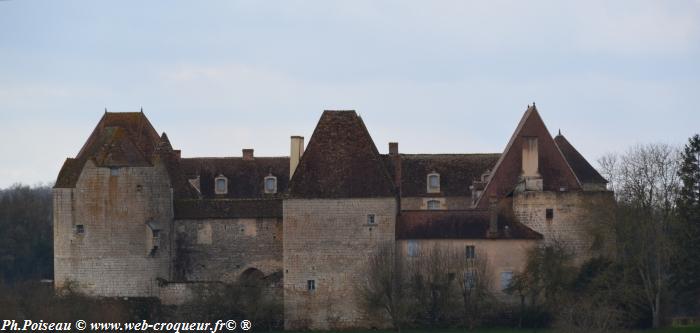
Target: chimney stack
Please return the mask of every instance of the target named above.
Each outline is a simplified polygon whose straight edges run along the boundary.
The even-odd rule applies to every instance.
[[[393,162],[394,168],[394,184],[397,190],[399,195],[401,195],[401,190],[402,168],[401,157],[399,154],[399,148],[397,142],[389,142],[389,154]]]
[[[538,137],[523,137],[522,164],[523,177],[539,177],[538,166]]]
[[[245,161],[252,161],[254,158],[254,149],[242,149],[242,154],[244,162]]]
[[[489,211],[490,219],[489,224],[488,237],[496,237],[498,234],[498,201],[496,197],[489,197]]]
[[[300,136],[291,136],[290,160],[290,173],[289,177],[291,179],[299,163],[304,151],[304,137]]]
[[[524,189],[527,191],[542,191],[543,187],[543,183],[541,175],[539,173],[539,166],[538,137],[524,137],[522,147],[522,178],[524,181]]]
[[[399,151],[398,150],[398,143],[396,142],[389,142],[389,155],[396,156],[394,155],[398,155]]]

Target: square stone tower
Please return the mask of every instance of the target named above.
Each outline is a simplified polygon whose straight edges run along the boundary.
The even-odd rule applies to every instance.
[[[395,244],[395,227],[397,212],[397,200],[393,183],[361,118],[353,111],[325,111],[322,115],[296,170],[292,170],[293,174],[290,184],[289,196],[283,203],[284,310],[285,329],[330,329],[369,326],[356,298],[357,283],[361,283],[368,258],[382,246]]]

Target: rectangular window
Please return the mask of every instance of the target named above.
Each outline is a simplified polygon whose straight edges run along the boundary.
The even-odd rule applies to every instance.
[[[546,211],[546,219],[548,220],[552,220],[553,218],[553,209],[551,208],[547,208]]]
[[[218,194],[224,194],[227,192],[226,183],[226,179],[221,178],[217,178],[219,179],[216,179],[216,183],[215,192]]]
[[[268,177],[266,178],[265,179],[265,192],[268,193],[276,193],[276,178],[272,177]]]
[[[110,175],[113,176],[118,176],[119,170],[119,168],[115,167],[110,167]]]
[[[158,249],[160,245],[160,230],[152,230],[152,241],[153,249]]]
[[[439,210],[441,207],[441,202],[438,200],[430,200],[427,202],[427,206],[428,210]]]
[[[466,252],[466,259],[475,259],[475,246],[471,245],[468,245],[464,248],[466,249],[465,254]]]
[[[419,246],[417,241],[415,240],[409,240],[407,244],[408,248],[407,249],[407,253],[409,257],[414,257],[418,256]]]
[[[307,280],[307,290],[310,291],[314,291],[316,289],[315,284],[315,280]]]
[[[503,271],[505,272],[501,272],[500,277],[501,290],[503,290],[507,289],[510,285],[511,281],[512,281],[513,273],[512,271]]]
[[[428,185],[427,187],[428,193],[435,193],[440,192],[440,175],[436,173],[432,173],[427,176]]]
[[[82,225],[76,225],[75,228],[75,233],[78,234],[84,234],[85,230],[84,225],[80,224]]]
[[[374,214],[368,214],[367,217],[367,224],[373,225],[376,224],[376,219]]]

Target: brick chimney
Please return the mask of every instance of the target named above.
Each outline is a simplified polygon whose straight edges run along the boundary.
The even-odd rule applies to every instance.
[[[304,151],[304,137],[300,136],[291,136],[290,159],[290,180],[295,172],[296,167],[297,167],[302,156]]]
[[[254,149],[242,149],[242,154],[244,162],[245,161],[250,161],[254,160]]]
[[[488,237],[496,237],[498,234],[498,201],[496,197],[489,197],[489,222]]]
[[[389,142],[389,154],[392,156],[394,156],[399,154],[398,147],[398,142]]]

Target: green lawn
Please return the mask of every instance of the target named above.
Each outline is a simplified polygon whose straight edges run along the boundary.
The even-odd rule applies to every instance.
[[[556,330],[548,329],[490,329],[476,330],[472,331],[460,329],[428,330],[420,330],[412,329],[410,330],[402,330],[402,333],[419,333],[423,332],[436,333],[565,333]],[[645,330],[619,331],[622,333],[695,333],[700,333],[700,328],[696,327],[694,328],[669,328],[653,330]],[[374,330],[364,330],[360,331],[339,331],[339,333],[396,333],[396,331]],[[334,331],[322,331],[330,333]],[[291,331],[284,331],[285,333],[289,333]]]

